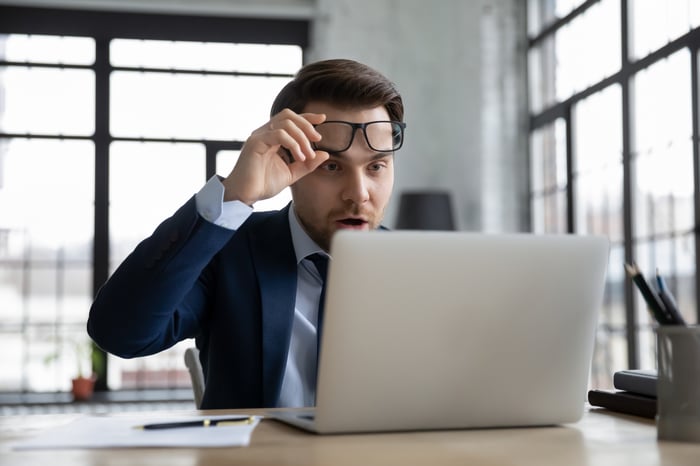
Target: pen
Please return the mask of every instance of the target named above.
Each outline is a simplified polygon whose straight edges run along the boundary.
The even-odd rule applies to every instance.
[[[209,427],[222,426],[245,425],[253,424],[255,418],[251,416],[246,416],[242,417],[239,417],[212,419],[203,419],[192,421],[172,422],[149,424],[139,426],[135,426],[136,429],[149,430],[170,429],[174,428],[195,427]]]
[[[659,291],[658,292],[659,297],[664,305],[665,308],[671,319],[673,324],[680,325],[685,325],[685,321],[680,312],[677,306],[675,299],[669,291],[664,279],[659,273],[657,268],[656,279]]]

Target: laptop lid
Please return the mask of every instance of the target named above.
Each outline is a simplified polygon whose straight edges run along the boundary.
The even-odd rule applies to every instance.
[[[578,421],[583,412],[599,307],[602,299],[609,248],[607,238],[589,236],[512,234],[492,235],[458,232],[395,231],[391,232],[339,232],[332,242],[320,358],[314,431],[324,433],[548,425]]]

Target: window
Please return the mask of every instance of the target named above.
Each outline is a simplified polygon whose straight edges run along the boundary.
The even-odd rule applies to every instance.
[[[198,190],[211,175],[229,173],[248,134],[267,119],[274,96],[302,64],[302,50],[307,40],[307,22],[293,21],[151,15],[0,7],[0,163],[0,354],[0,363],[6,368],[0,376],[0,391],[66,391],[80,361],[85,369],[92,361],[72,348],[77,344],[90,344],[84,326],[94,293],[138,242]],[[190,386],[181,354],[194,342],[183,342],[168,351],[146,358],[123,360],[96,352],[106,369],[100,375],[103,389]],[[255,209],[279,208],[291,199],[288,190]],[[143,24],[144,30],[133,31],[128,24]]]
[[[80,354],[72,350],[75,341],[86,342],[84,319],[91,300],[91,267],[94,209],[94,144],[86,137],[94,132],[95,73],[89,68],[95,60],[95,41],[89,38],[21,35],[0,35],[0,60],[0,84],[4,97],[0,111],[0,132],[26,136],[0,138],[0,286],[0,342],[0,355],[4,369],[0,378],[0,390],[29,389],[39,391],[67,390]],[[71,117],[65,118],[65,108],[71,108]],[[44,63],[48,66],[29,66],[35,63]]]
[[[654,327],[642,298],[624,272],[624,263],[636,263],[649,279],[658,271],[668,280],[687,322],[698,321],[697,255],[696,251],[697,172],[693,161],[698,159],[698,130],[692,123],[698,121],[697,83],[697,55],[700,44],[700,10],[694,2],[591,0],[581,2],[529,0],[528,8],[530,42],[529,51],[529,83],[531,106],[531,151],[533,231],[607,235],[612,243],[604,301],[601,310],[591,383],[595,387],[611,387],[613,372],[627,368],[652,368],[656,366]]]

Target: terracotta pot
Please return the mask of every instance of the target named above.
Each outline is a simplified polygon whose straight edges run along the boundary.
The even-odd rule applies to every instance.
[[[84,377],[78,377],[72,380],[72,391],[73,397],[75,401],[83,401],[87,400],[91,398],[94,390],[95,378],[93,377],[88,378]]]

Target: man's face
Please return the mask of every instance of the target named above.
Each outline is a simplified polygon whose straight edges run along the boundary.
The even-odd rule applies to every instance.
[[[295,212],[306,231],[315,242],[325,250],[329,251],[332,234],[341,229],[370,230],[377,228],[382,220],[392,192],[394,178],[393,153],[373,151],[367,143],[361,129],[357,129],[351,146],[343,152],[330,153],[330,158],[313,172],[305,176],[292,185],[291,189]],[[327,115],[326,121],[337,120],[358,123],[389,120],[388,113],[383,106],[365,109],[340,109],[325,103],[316,102],[305,105],[304,112],[323,113]],[[319,147],[323,147],[324,140],[317,143]]]

